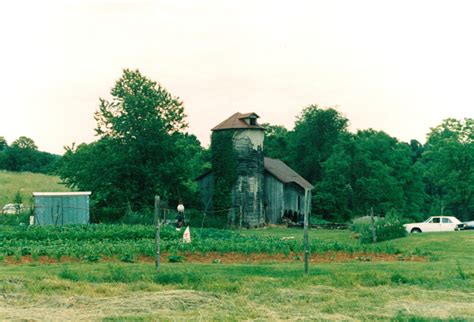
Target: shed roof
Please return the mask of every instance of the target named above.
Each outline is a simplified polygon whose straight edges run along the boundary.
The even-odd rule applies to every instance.
[[[265,170],[271,174],[284,183],[294,183],[304,189],[311,189],[315,188],[311,184],[292,169],[283,162],[277,159],[273,159],[265,157],[264,160],[264,164]]]
[[[91,195],[91,192],[89,191],[87,192],[33,192],[33,196],[86,196]]]
[[[244,121],[244,119],[249,118],[260,118],[257,114],[252,112],[248,113],[244,113],[244,114],[237,112],[210,130],[213,130],[211,131],[230,129],[259,129],[264,130],[263,126],[262,128],[257,122],[256,125],[251,125]]]

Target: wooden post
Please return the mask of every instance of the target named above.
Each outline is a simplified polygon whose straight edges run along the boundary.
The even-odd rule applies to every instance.
[[[308,235],[309,215],[309,203],[308,198],[309,200],[309,195],[308,190],[305,190],[305,203],[304,224],[304,271],[307,276],[309,272],[309,239]]]
[[[377,241],[376,231],[375,224],[374,216],[373,211],[373,207],[371,207],[371,227],[373,243],[376,243]]]
[[[243,229],[242,228],[242,215],[243,217],[242,205],[240,205],[239,210],[239,230]]]
[[[159,196],[155,196],[155,201],[154,205],[155,213],[155,221],[156,229],[155,234],[156,254],[156,272],[159,273],[160,271],[160,224],[161,224],[159,215],[160,207],[160,198]]]

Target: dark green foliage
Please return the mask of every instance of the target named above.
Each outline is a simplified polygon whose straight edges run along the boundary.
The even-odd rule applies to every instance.
[[[174,204],[181,200],[189,207],[197,203],[197,188],[194,178],[202,170],[204,153],[196,137],[181,132],[186,126],[183,103],[178,98],[173,96],[157,83],[146,78],[138,71],[124,70],[122,77],[117,82],[111,91],[112,101],[101,99],[99,108],[95,115],[97,126],[96,130],[99,140],[88,145],[84,144],[68,148],[61,162],[59,174],[68,187],[94,191],[91,197],[92,219],[96,222],[118,221],[127,213],[145,211],[153,206],[153,201],[156,194]]]
[[[233,131],[224,130],[222,131],[215,131],[212,133],[211,144],[212,167],[214,180],[213,197],[213,210],[221,210],[228,209],[232,207],[231,193],[232,189],[236,182],[237,178],[237,162],[233,145]]]
[[[426,172],[426,186],[429,197],[430,213],[439,215],[441,212],[456,216],[460,219],[465,221],[474,219],[474,119],[467,118],[462,121],[454,119],[447,119],[440,125],[431,129],[422,157]]]
[[[414,222],[426,219],[430,214],[437,215],[442,213],[456,216],[463,220],[474,220],[474,120],[467,118],[462,121],[451,119],[446,120],[439,126],[432,129],[425,146],[415,140],[411,140],[409,144],[401,142],[383,132],[371,130],[360,130],[355,135],[347,132],[347,120],[334,109],[322,109],[314,105],[303,110],[297,120],[294,130],[289,131],[279,126],[266,125],[265,155],[282,159],[314,185],[312,209],[313,214],[330,221],[344,222],[361,215],[367,215],[372,207],[376,214],[387,214],[392,208]]]
[[[168,261],[171,263],[175,263],[182,262],[184,261],[184,257],[180,255],[173,254],[168,257]]]
[[[59,156],[45,152],[39,151],[36,145],[32,139],[24,136],[23,136],[15,140],[9,147],[8,145],[3,137],[0,137],[0,169],[3,170],[19,172],[24,171],[42,173],[53,173],[56,169]]]
[[[265,128],[264,149],[264,153],[266,157],[274,158],[279,159],[285,162],[288,162],[290,154],[289,153],[289,132],[285,127],[277,125],[273,125],[265,123],[261,126]]]
[[[408,145],[400,142],[384,133],[372,130],[363,130],[354,135],[348,134],[341,137],[332,154],[323,165],[323,176],[321,181],[317,183],[314,196],[314,211],[327,219],[346,221],[353,217],[368,214],[372,207],[377,214],[386,214],[391,208],[406,214],[419,212],[423,205],[424,197],[422,177],[420,173],[423,169],[419,163],[412,164],[411,151]]]
[[[122,254],[124,255],[120,256],[120,260],[123,262],[131,263],[135,262],[135,258],[134,258],[133,254],[128,253],[126,254]]]
[[[2,136],[0,136],[0,152],[1,152],[7,148],[8,146],[6,139]]]
[[[295,170],[307,180],[313,184],[321,180],[322,174],[322,165],[329,157],[332,154],[333,146],[338,142],[339,136],[347,131],[348,119],[343,116],[334,108],[321,109],[316,105],[312,105],[305,108],[297,118],[294,129],[290,135],[290,151],[288,151],[290,164]]]

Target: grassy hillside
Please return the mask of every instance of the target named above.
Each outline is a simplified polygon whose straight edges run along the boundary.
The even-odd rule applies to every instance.
[[[8,172],[0,171],[0,206],[13,202],[16,192],[19,191],[23,199],[23,203],[27,206],[31,205],[32,199],[32,192],[60,192],[71,191],[60,183],[59,177],[35,173],[23,172]]]

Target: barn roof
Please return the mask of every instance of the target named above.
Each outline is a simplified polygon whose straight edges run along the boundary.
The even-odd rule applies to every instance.
[[[311,184],[292,169],[283,162],[277,159],[273,159],[265,157],[264,160],[264,164],[265,170],[271,174],[284,183],[294,183],[304,189],[312,189],[314,188]]]
[[[265,157],[264,160],[264,166],[265,170],[282,182],[285,183],[294,183],[299,186],[303,189],[313,189],[314,187],[307,181],[292,169],[283,162],[277,159],[273,159]],[[208,170],[195,179],[199,181],[209,175],[212,174],[212,170]]]
[[[263,130],[265,128],[261,127],[257,122],[256,125],[250,125],[243,119],[252,118],[256,119],[260,117],[255,113],[251,112],[252,113],[244,113],[244,114],[237,112],[231,116],[227,119],[220,123],[212,129],[212,131],[230,129],[261,129]]]

